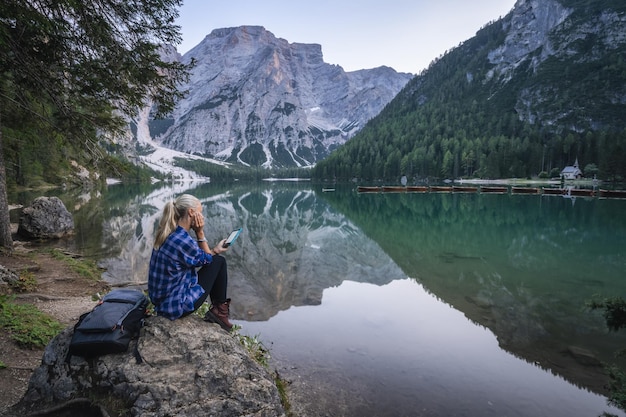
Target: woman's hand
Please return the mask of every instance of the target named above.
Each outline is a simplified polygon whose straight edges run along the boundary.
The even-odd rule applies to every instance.
[[[215,247],[214,245],[213,251],[216,255],[227,251],[229,247],[225,247],[223,246],[226,241],[226,239],[222,239]]]
[[[194,212],[190,214],[191,220],[191,226],[194,231],[197,236],[201,231],[203,235],[204,221],[204,217],[202,213],[198,211],[194,211]]]

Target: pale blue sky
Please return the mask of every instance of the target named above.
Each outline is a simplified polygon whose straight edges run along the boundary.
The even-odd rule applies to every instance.
[[[417,73],[428,66],[431,61],[461,42],[472,37],[480,27],[507,14],[514,6],[516,0],[321,0],[306,2],[294,0],[184,0],[177,23],[182,26],[183,42],[177,49],[183,54],[195,46],[214,29],[247,25],[263,26],[277,37],[285,39],[290,43],[314,43],[321,44],[325,62],[342,66],[347,71],[375,68],[384,64],[402,72]]]

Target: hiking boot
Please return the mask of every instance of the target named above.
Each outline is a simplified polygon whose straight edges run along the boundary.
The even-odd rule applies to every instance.
[[[204,320],[214,323],[219,324],[224,330],[229,331],[232,329],[232,325],[229,320],[229,307],[231,299],[230,298],[225,301],[220,303],[213,304],[207,312],[204,318]]]

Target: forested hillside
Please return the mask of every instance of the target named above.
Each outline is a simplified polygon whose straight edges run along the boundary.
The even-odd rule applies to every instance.
[[[492,178],[553,175],[577,159],[586,176],[615,180],[626,178],[626,36],[626,3],[614,0],[595,1],[561,0],[550,9],[533,10],[533,1],[519,2],[515,7],[525,6],[527,10],[514,10],[504,18],[481,29],[475,36],[444,55],[408,84],[398,96],[352,140],[316,166],[312,175],[318,179],[394,180],[404,174],[413,179],[428,177],[447,178],[471,177]],[[555,20],[554,10],[559,10],[563,17],[542,39],[540,32],[534,39],[523,31],[522,22],[532,28],[533,19]],[[493,56],[518,53],[534,41],[540,45],[506,67]]]
[[[166,114],[182,94],[176,86],[187,77],[187,68],[179,63],[164,62],[159,55],[161,44],[178,43],[181,29],[173,23],[178,14],[179,0],[160,0],[148,3],[140,2],[55,1],[49,2],[14,0],[3,0],[0,4],[0,196],[8,188],[66,184],[74,181],[78,183],[89,174],[96,179],[105,175],[150,177],[126,160],[110,155],[120,147],[111,141],[113,137],[125,134],[127,122],[125,116],[135,114],[137,105],[143,105],[145,97],[154,96],[161,111]]]

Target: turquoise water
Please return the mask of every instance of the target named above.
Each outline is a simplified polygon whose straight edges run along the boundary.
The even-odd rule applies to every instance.
[[[582,308],[594,295],[607,296],[626,294],[626,201],[518,195],[460,194],[365,194],[347,197],[333,196],[335,205],[350,216],[366,234],[378,243],[408,276],[415,278],[429,291],[460,310],[477,322],[497,332],[500,343],[514,350],[524,346],[545,343],[573,343],[585,345],[588,338],[605,338],[606,330],[597,319]],[[609,346],[603,357],[608,360],[614,351]],[[505,322],[516,322],[512,327]]]
[[[203,201],[207,235],[216,242],[238,226],[244,230],[227,255],[230,273],[229,294],[233,299],[232,314],[243,333],[258,335],[272,351],[272,365],[290,382],[294,396],[306,399],[308,415],[380,416],[487,416],[596,416],[609,409],[603,396],[605,380],[599,361],[611,362],[626,340],[625,336],[608,332],[599,313],[586,310],[583,305],[594,296],[626,295],[626,201],[532,195],[444,194],[359,194],[349,186],[328,194],[309,184],[223,185],[180,183],[154,187],[113,186],[100,196],[61,196],[78,223],[75,239],[58,243],[97,259],[107,270],[103,277],[111,282],[144,286],[152,238],[163,203],[182,192],[192,192]]]

